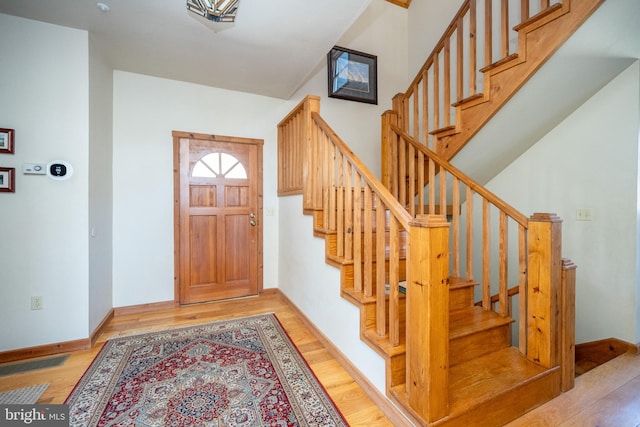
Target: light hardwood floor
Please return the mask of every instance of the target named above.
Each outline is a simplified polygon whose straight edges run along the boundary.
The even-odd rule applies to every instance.
[[[296,312],[279,293],[268,293],[263,296],[212,303],[193,305],[172,309],[153,312],[117,316],[110,321],[92,349],[73,352],[62,366],[8,376],[0,377],[0,392],[45,383],[51,384],[37,403],[63,403],[108,338],[135,332],[200,323],[234,317],[239,317],[270,312],[275,313],[289,335],[350,425],[355,426],[390,426],[394,425],[322,344],[320,340],[315,336]]]
[[[640,357],[634,354],[626,353],[577,377],[574,388],[551,401],[507,425],[511,427],[635,427],[640,426]]]
[[[63,403],[106,340],[110,337],[136,332],[191,324],[274,311],[292,339],[351,426],[390,426],[394,425],[323,345],[321,341],[305,326],[305,322],[279,293],[269,293],[259,297],[190,306],[147,313],[122,315],[112,319],[94,347],[89,350],[73,352],[63,366],[7,376],[0,378],[0,391],[46,383],[51,384],[38,403]],[[509,424],[509,427],[532,426],[559,427],[577,426],[584,427],[640,427],[640,359],[637,355],[625,354],[578,377],[575,388]]]

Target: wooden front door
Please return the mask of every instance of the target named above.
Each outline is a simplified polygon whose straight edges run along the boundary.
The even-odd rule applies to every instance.
[[[174,143],[175,226],[176,298],[182,304],[186,304],[255,295],[262,289],[262,140],[178,132],[173,132]]]

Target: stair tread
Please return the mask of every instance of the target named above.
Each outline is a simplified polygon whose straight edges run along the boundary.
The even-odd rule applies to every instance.
[[[499,68],[502,66],[511,62],[514,62],[520,59],[518,53],[513,53],[489,65],[484,67],[479,70],[481,73],[485,73]]]
[[[449,135],[455,133],[457,133],[456,130],[457,129],[455,125],[451,125],[449,126],[448,126],[436,129],[430,132],[428,132],[432,135],[440,135],[444,134],[445,135]]]
[[[477,93],[454,103],[451,105],[454,107],[463,106],[466,104],[472,105],[476,105],[487,101],[485,97],[484,93]]]
[[[549,17],[553,15],[557,15],[558,12],[562,12],[563,7],[562,3],[556,3],[524,21],[517,25],[512,29],[515,31],[520,31],[525,28],[538,27],[544,24]]]
[[[467,287],[471,287],[475,286],[479,284],[479,282],[473,280],[460,277],[451,276],[449,279],[449,286],[450,290],[454,289],[458,289]]]
[[[406,348],[405,341],[403,338],[398,346],[393,346],[389,343],[389,339],[388,334],[383,336],[378,336],[374,329],[368,329],[364,331],[364,336],[367,340],[375,345],[374,349],[379,349],[379,354],[384,355],[391,357],[404,354],[406,353]],[[404,329],[402,324],[400,337],[404,337]]]
[[[454,366],[450,368],[449,382],[450,386],[450,408],[451,414],[464,412],[475,406],[500,394],[504,393],[520,384],[545,373],[547,369],[530,361],[514,347],[508,347]]]
[[[449,325],[450,331],[450,339],[457,339],[474,333],[481,330],[485,330],[510,324],[515,321],[509,317],[504,317],[497,313],[475,306],[466,308],[453,310],[450,313]]]
[[[370,304],[375,303],[376,299],[375,295],[370,296],[366,296],[363,291],[357,291],[352,288],[346,288],[342,290],[343,296],[346,296],[361,304]]]

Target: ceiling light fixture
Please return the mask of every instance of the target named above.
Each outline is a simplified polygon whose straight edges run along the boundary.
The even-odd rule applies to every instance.
[[[234,22],[236,16],[239,0],[186,0],[186,5],[188,10],[213,22]]]
[[[96,3],[96,7],[101,11],[103,12],[107,12],[110,11],[110,7],[106,4],[101,2],[97,2],[99,3]]]

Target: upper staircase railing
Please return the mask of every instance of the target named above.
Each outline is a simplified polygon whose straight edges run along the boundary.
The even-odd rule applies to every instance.
[[[348,268],[349,296],[366,307],[361,324],[363,337],[380,352],[386,354],[406,354],[397,365],[388,366],[388,392],[403,386],[401,402],[422,419],[432,422],[448,415],[449,329],[449,287],[455,278],[480,279],[482,305],[487,311],[494,308],[493,293],[497,292],[497,311],[504,316],[519,317],[519,349],[530,360],[551,369],[559,366],[567,378],[562,387],[571,388],[573,336],[571,312],[567,307],[573,304],[570,281],[562,281],[572,267],[561,259],[561,221],[553,214],[537,214],[527,218],[468,177],[396,126],[391,126],[390,148],[384,161],[397,166],[391,192],[378,180],[319,115],[319,97],[308,96],[278,124],[279,170],[284,171],[278,181],[280,194],[292,194],[302,182],[303,209],[314,216],[314,228],[328,241],[327,262]],[[419,170],[414,182],[401,183],[408,170]],[[512,313],[511,298],[519,294],[519,313]],[[513,235],[517,251],[515,261],[508,255]],[[425,196],[416,188],[426,188]],[[478,244],[480,256],[475,255]]]
[[[506,85],[521,85],[528,77],[549,55],[548,51],[537,53],[530,58],[528,68],[516,73],[519,77],[492,88],[491,82],[493,77],[505,70],[527,61],[527,50],[526,35],[569,11],[571,0],[466,0],[405,92],[396,96],[393,101],[393,109],[398,115],[398,127],[429,148],[449,160],[483,124],[472,120],[462,123],[461,116],[465,110],[496,98],[498,104],[506,101],[510,95],[503,93],[518,89],[499,87]],[[468,133],[462,142],[454,141],[449,144],[447,139],[463,131]],[[493,109],[480,115],[482,122],[495,113]],[[502,91],[499,95],[491,93]]]

